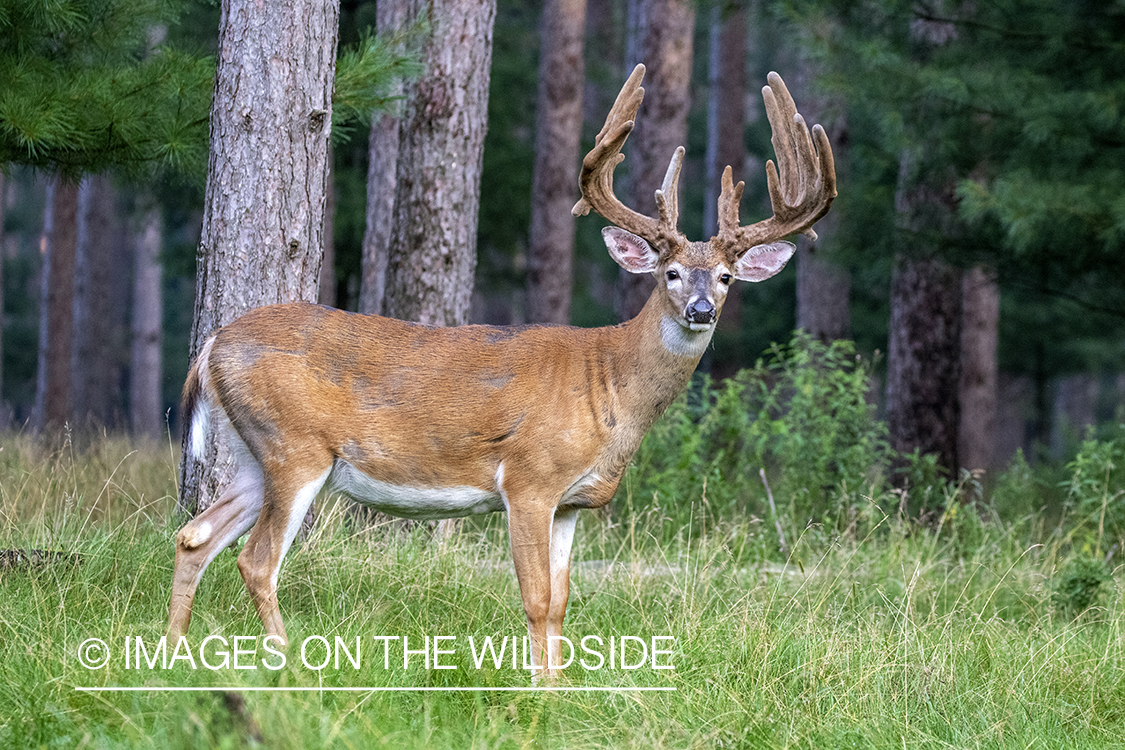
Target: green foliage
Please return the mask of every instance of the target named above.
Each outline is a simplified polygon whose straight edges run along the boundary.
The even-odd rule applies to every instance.
[[[0,12],[0,120],[0,163],[17,163],[74,174],[114,167],[136,172],[160,164],[183,170],[200,169],[205,162],[208,113],[214,68],[214,61],[164,48],[151,49],[150,33],[175,21],[180,5],[172,0],[67,0],[48,4],[34,0],[12,0]]]
[[[181,51],[152,37],[155,30],[174,25],[187,5],[183,0],[74,0],[46,3],[35,0],[13,0],[0,7],[0,101],[0,164],[11,163],[61,171],[70,175],[116,168],[135,175],[161,166],[200,178],[206,166],[208,126],[215,62],[212,56]],[[389,38],[363,32],[358,42],[340,50],[333,98],[335,134],[346,135],[353,121],[367,122],[373,111],[385,110],[394,99],[389,93],[397,80],[418,74],[419,64],[416,43],[427,27],[424,18]],[[186,44],[199,44],[198,40],[177,30],[172,36]]]
[[[756,453],[762,463],[776,465],[783,473],[787,482],[826,495],[840,486],[879,483],[889,456],[884,425],[875,418],[875,406],[868,401],[870,366],[859,358],[851,341],[842,340],[826,345],[799,331],[788,346],[772,346],[773,357],[764,371],[769,377],[758,381],[760,410],[751,428]]]
[[[1083,442],[1076,456],[1066,467],[1071,476],[1062,484],[1066,491],[1066,506],[1069,516],[1070,536],[1091,553],[1100,556],[1111,546],[1118,550],[1125,546],[1125,426],[1120,426],[1116,436],[1101,440],[1089,438]]]
[[[1067,616],[1076,617],[1098,604],[1102,598],[1104,584],[1113,580],[1106,564],[1098,558],[1080,554],[1068,559],[1060,573],[1053,583],[1052,603]]]
[[[370,29],[361,30],[359,42],[339,50],[333,96],[333,135],[338,138],[347,135],[355,121],[368,125],[373,114],[387,111],[399,97],[392,95],[396,82],[415,77],[422,71],[418,46],[430,28],[424,15],[391,36],[374,35]]]
[[[936,252],[960,265],[984,263],[996,269],[1005,297],[1005,318],[1017,322],[1001,336],[1002,358],[1009,370],[1042,376],[1110,363],[1119,370],[1125,354],[1120,342],[1125,321],[1125,207],[1120,187],[1125,177],[1125,8],[1119,3],[1020,0],[938,5],[899,0],[786,0],[781,4],[818,58],[824,86],[839,93],[848,106],[849,146],[841,191],[842,241],[857,267],[876,254],[886,258],[897,252]],[[895,222],[895,191],[921,184],[955,211],[953,222]],[[902,169],[904,153],[910,156],[908,169]]]
[[[883,424],[876,419],[873,406],[867,400],[869,365],[857,357],[851,341],[834,341],[829,346],[798,332],[787,346],[773,346],[771,359],[715,385],[707,376],[697,380],[669,409],[646,436],[624,483],[635,507],[642,508],[651,501],[681,524],[686,523],[692,500],[703,498],[707,512],[719,517],[748,512],[769,516],[759,470],[764,469],[789,519],[800,526],[810,520],[835,524],[842,505],[859,502],[859,492],[882,486],[890,455]]]
[[[1058,478],[1052,475],[1058,468],[1043,464],[1033,467],[1027,461],[1021,448],[1011,460],[1007,468],[997,477],[991,492],[991,503],[997,514],[1010,522],[1025,514],[1038,514],[1061,505],[1058,488]]]
[[[525,286],[521,265],[526,258],[532,196],[532,177],[535,159],[535,114],[537,103],[539,36],[537,26],[540,10],[539,3],[520,0],[499,4],[494,29],[488,103],[488,125],[482,158],[481,191],[477,244],[478,248],[477,289],[500,296],[510,295]]]

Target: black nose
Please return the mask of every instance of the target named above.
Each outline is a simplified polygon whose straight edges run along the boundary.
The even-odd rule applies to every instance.
[[[686,316],[690,322],[694,323],[707,324],[713,322],[716,317],[716,311],[714,305],[709,301],[705,299],[697,299],[689,304],[686,311]]]

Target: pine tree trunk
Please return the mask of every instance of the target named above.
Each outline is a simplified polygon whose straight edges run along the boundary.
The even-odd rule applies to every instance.
[[[47,191],[44,227],[45,249],[41,279],[36,400],[31,422],[33,431],[39,433],[60,429],[70,416],[70,384],[75,252],[77,228],[78,186],[56,176],[50,180]]]
[[[385,311],[388,316],[434,325],[459,325],[467,323],[475,271],[480,179],[486,123],[495,0],[412,0],[407,10],[411,17],[425,10],[431,23],[430,35],[423,49],[424,75],[406,86],[406,108],[401,124],[394,219],[386,279]]]
[[[537,114],[536,152],[531,201],[527,302],[528,320],[533,323],[569,324],[572,291],[575,223],[571,212],[577,187],[584,79],[584,44],[586,0],[547,0],[544,6],[540,29],[541,44]]]
[[[941,466],[954,473],[958,465],[959,383],[959,364],[961,352],[961,273],[937,258],[915,258],[899,254],[892,277],[887,372],[887,418],[891,445],[897,451],[908,454],[917,448],[922,454],[936,453]]]
[[[127,289],[122,283],[128,276],[120,272],[123,243],[123,228],[118,220],[117,191],[112,181],[104,175],[88,175],[81,182],[79,188],[74,280],[73,321],[71,356],[71,423],[76,432],[83,433],[116,427],[121,410],[120,377],[125,364],[120,352],[124,342],[125,306],[116,302],[127,298]]]
[[[400,111],[373,116],[369,137],[369,160],[366,188],[366,222],[362,252],[359,312],[369,314],[384,314],[387,270],[394,215],[399,143]],[[408,0],[383,0],[376,5],[376,26],[378,34],[393,34],[402,28],[408,17]],[[402,95],[403,83],[397,82],[391,96]]]
[[[802,234],[797,240],[797,282],[796,286],[797,308],[796,324],[798,328],[824,343],[851,337],[850,318],[850,299],[851,277],[847,269],[825,257],[825,250],[829,249],[839,221],[830,214],[818,222],[816,227],[819,237],[815,244]]]
[[[1000,297],[999,288],[992,272],[981,266],[975,266],[964,273],[962,284],[962,324],[961,347],[959,458],[961,467],[972,470],[990,470],[994,467],[998,400],[998,330]]]
[[[210,334],[255,307],[275,303],[316,300],[322,254],[332,97],[339,10],[338,1],[295,0],[289,3],[254,3],[247,0],[225,0],[221,11],[218,60],[210,124],[210,155],[201,240],[197,258],[195,311],[191,336],[191,355],[193,360]],[[182,509],[191,512],[206,508],[226,479],[227,457],[211,438],[207,454],[200,461],[184,452],[180,498]]]
[[[901,235],[918,244],[910,253],[897,252],[892,276],[887,369],[887,420],[891,447],[902,453],[937,454],[939,464],[954,477],[959,466],[961,315],[962,273],[939,258],[936,246],[939,238],[951,236],[956,228],[953,216],[952,175],[935,170],[932,165],[919,165],[926,153],[903,150],[894,203]],[[948,23],[925,21],[911,26],[912,37],[921,42],[942,46],[953,38]]]
[[[135,438],[158,439],[164,428],[162,388],[163,382],[163,269],[160,259],[162,250],[163,216],[160,206],[153,201],[137,201],[141,227],[134,238],[134,254],[133,305],[130,380],[130,423]]]
[[[627,41],[626,72],[631,72],[637,63],[643,62],[647,69],[644,85],[646,94],[626,151],[628,177],[624,203],[639,212],[655,216],[654,192],[659,188],[675,149],[687,143],[687,117],[690,106],[690,88],[695,7],[691,0],[629,0],[629,28]],[[621,270],[615,304],[619,319],[626,320],[635,316],[645,304],[655,284],[653,276],[634,274]]]

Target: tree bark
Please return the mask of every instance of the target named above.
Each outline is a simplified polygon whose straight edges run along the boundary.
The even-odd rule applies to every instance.
[[[74,279],[73,322],[71,353],[71,424],[76,431],[84,433],[115,427],[122,410],[120,383],[125,364],[121,352],[125,339],[125,305],[114,302],[127,299],[127,274],[115,273],[124,260],[124,229],[118,220],[117,191],[112,181],[105,175],[87,175],[79,185]]]
[[[77,229],[78,186],[55,175],[48,184],[44,225],[44,255],[41,279],[36,399],[31,422],[33,431],[40,433],[61,428],[70,416],[70,384],[75,252]]]
[[[410,17],[424,11],[431,22],[430,35],[421,50],[426,73],[406,86],[406,108],[401,124],[393,230],[389,251],[384,309],[388,316],[434,325],[461,325],[468,321],[476,258],[476,242],[483,147],[487,123],[487,107],[493,31],[496,9],[495,0],[411,0],[407,10]]]
[[[195,357],[210,334],[255,307],[275,303],[316,300],[322,254],[328,153],[339,9],[336,0],[261,4],[243,0],[225,0],[221,10],[218,60],[210,123],[210,154],[201,240],[197,256],[195,311],[191,335],[191,357]],[[181,502],[190,513],[207,507],[226,479],[227,455],[210,437],[207,455],[197,460],[185,448],[181,474]]]
[[[572,291],[575,223],[570,210],[574,202],[577,183],[584,79],[584,44],[586,0],[546,0],[539,30],[541,43],[537,113],[536,151],[531,201],[527,304],[529,322],[569,324]]]
[[[891,445],[897,451],[908,454],[916,449],[922,454],[936,453],[941,466],[953,473],[958,466],[959,382],[960,375],[961,335],[960,315],[961,272],[936,258],[915,258],[899,254],[892,277],[887,374],[887,418]]]
[[[824,250],[829,247],[838,226],[838,220],[831,214],[818,222],[816,229],[820,237],[815,244],[802,234],[797,240],[797,282],[796,286],[797,306],[796,326],[824,343],[851,337],[850,318],[850,300],[851,276],[847,269],[824,256]]]
[[[629,25],[627,41],[626,73],[642,62],[646,65],[645,100],[638,115],[636,126],[627,146],[628,179],[624,193],[626,205],[641,213],[655,215],[654,193],[660,186],[675,149],[687,143],[687,117],[690,106],[690,93],[695,5],[689,0],[629,0]],[[626,320],[635,316],[645,304],[655,284],[654,278],[649,274],[639,275],[620,270],[615,306],[619,319]]]
[[[162,388],[163,380],[163,269],[160,257],[162,251],[163,215],[161,208],[154,200],[138,200],[136,213],[140,218],[140,227],[134,238],[134,254],[133,305],[130,380],[130,422],[132,433],[136,438],[156,439],[160,437],[164,427]]]
[[[961,348],[959,458],[961,467],[972,470],[991,470],[995,464],[995,453],[998,399],[998,333],[1000,294],[993,272],[981,266],[975,266],[964,273],[962,284],[962,325]]]
[[[359,312],[369,314],[383,314],[385,310],[386,277],[394,216],[398,160],[400,119],[401,111],[373,115],[369,137],[369,159],[366,188],[366,223],[362,251]],[[376,26],[378,34],[393,34],[402,29],[408,18],[407,0],[383,0],[376,5]],[[394,96],[402,96],[403,84],[399,81],[390,93]]]
[[[918,165],[925,152],[902,151],[894,205],[902,237],[910,237],[916,245],[911,253],[897,252],[892,278],[887,371],[887,420],[891,447],[902,453],[937,454],[939,464],[952,475],[957,471],[960,417],[961,304],[962,272],[939,258],[939,241],[956,233],[951,173],[936,171],[931,165]],[[939,46],[955,38],[955,28],[949,23],[927,21],[911,25],[911,35],[918,41]]]

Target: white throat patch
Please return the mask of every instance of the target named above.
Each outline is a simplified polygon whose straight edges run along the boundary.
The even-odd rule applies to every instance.
[[[689,330],[668,315],[661,319],[661,337],[662,343],[666,350],[676,356],[696,358],[701,357],[710,342],[715,327],[713,323],[704,330],[697,331]]]

